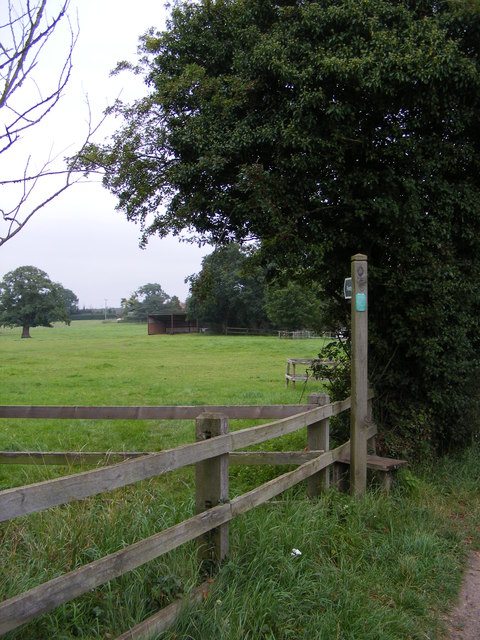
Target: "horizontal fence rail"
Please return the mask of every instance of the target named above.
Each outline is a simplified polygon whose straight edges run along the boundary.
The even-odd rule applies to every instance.
[[[288,418],[238,431],[200,442],[158,452],[105,467],[0,492],[0,521],[7,520],[109,491],[160,475],[189,465],[291,433],[299,429],[342,412],[350,407],[350,399],[315,408]]]
[[[112,463],[154,454],[151,452],[41,452],[28,452],[0,451],[0,464],[23,464],[68,466],[79,465],[95,465],[99,463]],[[278,465],[301,464],[324,452],[323,450],[310,450],[308,451],[270,451],[232,452],[229,459],[230,465]]]
[[[58,606],[156,558],[258,506],[332,464],[349,450],[350,442],[346,443],[307,462],[290,472],[284,474],[224,504],[218,505],[161,532],[64,575],[53,579],[5,602],[0,605],[0,633],[5,633],[41,614],[51,610]],[[373,437],[376,433],[376,427],[371,427],[368,432],[368,437]],[[206,442],[214,443],[216,438]]]
[[[232,419],[278,419],[292,416],[310,409],[314,409],[318,405],[228,405],[162,406],[88,406],[6,405],[0,406],[0,419],[6,418],[45,419],[140,420],[190,420],[205,412],[220,412]]]
[[[0,452],[0,462],[54,464],[98,463],[120,460],[114,464],[0,492],[0,521],[5,521],[119,488],[194,464],[198,466],[205,461],[226,458],[230,464],[286,464],[299,466],[242,495],[213,506],[180,523],[127,547],[53,579],[0,603],[0,636],[12,630],[41,614],[49,611],[186,543],[224,526],[234,518],[262,504],[304,480],[308,482],[350,454],[350,440],[333,450],[321,451],[310,442],[310,451],[237,451],[291,433],[306,427],[307,431],[326,427],[328,448],[328,419],[350,408],[352,401],[348,400],[327,404],[259,406],[133,407],[0,407],[0,418],[67,419],[135,419],[139,420],[188,419],[223,415],[241,419],[264,419],[268,416],[284,416],[276,421],[222,434],[172,449],[156,452]],[[376,435],[376,426],[365,424],[365,436],[368,440]]]

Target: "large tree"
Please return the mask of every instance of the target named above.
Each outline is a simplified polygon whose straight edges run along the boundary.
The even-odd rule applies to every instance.
[[[304,329],[312,329],[318,331],[325,329],[325,297],[317,283],[305,285],[294,281],[289,281],[284,284],[274,283],[268,285],[265,294],[265,309],[269,319],[275,327],[281,330],[292,331]]]
[[[143,227],[143,242],[152,234],[189,233],[213,242],[257,240],[271,272],[286,267],[304,279],[316,279],[332,301],[332,317],[343,324],[349,312],[339,293],[352,255],[359,252],[369,255],[370,374],[380,400],[377,417],[390,426],[414,425],[416,442],[429,438],[439,447],[464,441],[474,426],[480,363],[480,294],[476,285],[480,277],[480,118],[480,12],[478,0],[463,1],[389,0],[326,0],[322,1],[207,0],[177,3],[165,33],[146,33],[141,42],[143,56],[135,70],[145,74],[149,94],[132,105],[116,105],[126,122],[105,148],[90,148],[84,166],[105,168],[105,185],[118,196],[118,207]]]
[[[65,298],[66,292],[72,293],[61,285],[51,281],[46,272],[32,266],[22,266],[6,274],[0,284],[0,325],[10,327],[22,327],[22,338],[30,338],[30,328],[39,326],[52,327],[52,321],[63,321],[70,325],[69,310]]]
[[[260,329],[269,324],[264,306],[265,302],[265,275],[263,270],[249,261],[249,253],[236,244],[231,244],[225,247],[220,247],[202,259],[202,271],[189,277],[190,285],[190,295],[187,301],[187,310],[189,317],[197,319],[201,323],[207,323],[215,330],[225,332],[228,326],[245,328]]]

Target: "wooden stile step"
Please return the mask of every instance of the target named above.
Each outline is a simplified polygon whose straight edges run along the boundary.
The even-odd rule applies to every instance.
[[[377,476],[380,484],[383,489],[388,492],[390,489],[397,470],[402,467],[408,464],[407,460],[389,458],[372,455],[367,455],[367,469],[373,471]],[[342,455],[337,462],[344,465],[349,465],[351,462],[350,454],[349,452]]]
[[[408,464],[407,460],[395,459],[387,458],[374,455],[367,455],[367,467],[372,470],[388,472],[389,471],[396,470],[399,468]],[[350,453],[346,453],[341,456],[338,461],[345,464],[350,464]]]

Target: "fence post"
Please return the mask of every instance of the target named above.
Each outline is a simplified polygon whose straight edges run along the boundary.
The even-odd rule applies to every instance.
[[[195,504],[196,513],[200,513],[221,503],[229,500],[229,457],[227,453],[195,464],[196,497]],[[202,571],[212,573],[216,564],[220,563],[228,553],[229,537],[229,525],[227,522],[198,538],[198,547],[197,558],[201,565]],[[214,412],[200,414],[196,420],[196,442],[227,434],[229,430],[228,416]]]
[[[367,471],[367,446],[365,433],[366,429],[368,388],[368,291],[367,268],[367,255],[357,254],[351,258],[352,295],[351,301],[352,349],[351,364],[351,410],[350,433],[351,454],[350,477],[350,491],[352,495],[360,496],[366,491]]]
[[[367,425],[370,426],[373,422],[373,401],[370,397],[367,402]],[[374,436],[367,441],[367,453],[376,454],[376,436]]]
[[[308,426],[307,427],[307,449],[311,451],[316,450],[320,450],[329,451],[329,419],[327,418]],[[307,497],[311,498],[318,495],[329,488],[330,484],[330,478],[329,467],[327,467],[307,479]],[[325,405],[330,403],[330,398],[328,394],[322,393],[309,394],[308,400],[308,404],[312,404]]]

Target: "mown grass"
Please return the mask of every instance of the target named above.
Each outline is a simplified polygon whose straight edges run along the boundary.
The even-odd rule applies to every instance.
[[[372,490],[360,501],[333,491],[316,500],[307,501],[302,485],[231,523],[231,550],[205,603],[188,608],[175,626],[161,637],[170,639],[246,639],[336,638],[357,640],[441,638],[442,617],[456,596],[467,551],[480,548],[480,446],[475,441],[461,456],[446,458],[432,468],[404,471],[394,492],[388,498]],[[145,326],[74,322],[73,326],[33,331],[34,339],[21,342],[18,331],[1,331],[2,404],[194,404],[299,402],[303,387],[284,389],[285,358],[313,356],[319,351],[320,341],[285,341],[274,338],[249,338],[202,336],[147,336]],[[0,525],[0,601],[166,528],[193,514],[193,472],[186,468],[159,480],[151,480],[77,503],[66,505]],[[200,582],[194,547],[191,543],[41,617],[6,636],[10,639],[51,638],[113,638]],[[0,449],[93,450],[143,449],[155,450],[193,439],[193,423],[81,421],[77,423],[7,420],[0,430]],[[68,472],[63,468],[4,466],[0,469],[2,488]],[[232,469],[231,492],[236,494],[269,477],[272,471]],[[303,447],[304,433],[284,444]],[[300,549],[302,556],[292,556],[292,548]],[[308,382],[307,392],[319,390]]]
[[[306,388],[298,382],[295,389],[286,389],[284,379],[287,357],[312,357],[318,353],[323,343],[321,339],[292,341],[261,337],[229,337],[192,334],[180,336],[148,336],[146,325],[123,324],[79,321],[68,327],[60,324],[53,329],[34,328],[31,340],[21,340],[19,329],[0,331],[0,351],[2,358],[2,386],[0,402],[4,404],[119,405],[271,404],[306,402],[306,394],[320,390],[322,386],[310,380]],[[90,451],[159,450],[194,440],[193,422],[171,421],[108,421],[10,420],[3,422],[0,434],[0,450]],[[0,466],[0,489],[14,486],[25,480],[32,481],[60,473],[60,469],[28,468],[21,469],[22,479],[11,469]],[[230,428],[241,428],[250,423],[235,420]]]
[[[277,402],[298,402],[303,386],[297,383],[295,391],[285,389],[284,378],[287,357],[311,357],[317,354],[323,343],[322,339],[288,341],[270,337],[230,337],[195,334],[180,336],[146,336],[146,325],[86,322],[73,322],[69,328],[58,324],[53,330],[40,328],[32,330],[33,340],[21,340],[18,329],[0,331],[0,346],[5,380],[1,398],[12,404],[46,404],[54,401],[60,404],[199,404],[231,402],[242,403]]]

